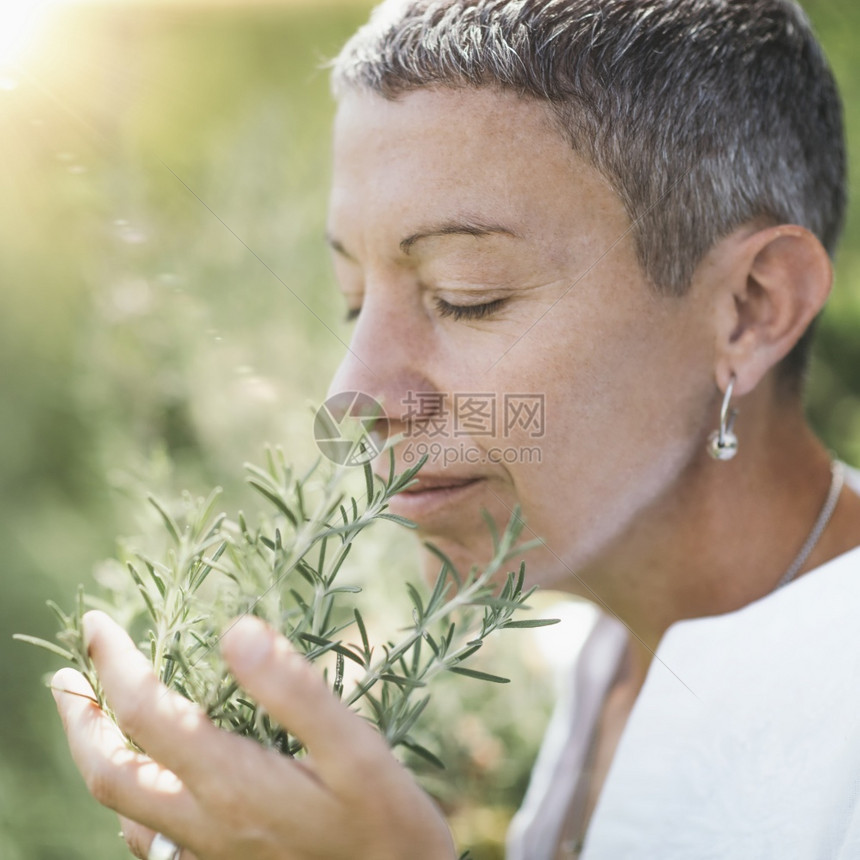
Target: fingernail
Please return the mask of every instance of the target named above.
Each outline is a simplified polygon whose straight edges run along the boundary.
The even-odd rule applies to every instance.
[[[229,652],[229,661],[235,669],[247,671],[251,671],[271,655],[274,642],[271,630],[264,623],[257,619],[249,616],[245,616],[236,621],[225,636],[224,644],[225,650]]]

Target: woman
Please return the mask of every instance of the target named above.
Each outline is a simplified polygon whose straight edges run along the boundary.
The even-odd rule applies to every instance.
[[[533,582],[591,598],[603,612],[578,661],[570,698],[561,704],[509,843],[511,857],[834,857],[860,854],[860,823],[852,781],[860,753],[841,679],[860,669],[851,599],[860,596],[860,499],[804,421],[800,392],[810,327],[827,298],[845,199],[841,110],[831,75],[801,11],[787,0],[417,0],[386,3],[333,64],[338,107],[328,234],[339,280],[357,328],[332,389],[370,392],[414,444],[431,424],[447,455],[425,467],[416,488],[398,499],[397,509],[462,566],[482,560],[489,550],[482,509],[504,524],[517,503],[544,547],[527,558]],[[56,693],[76,761],[97,799],[120,812],[127,841],[139,858],[449,858],[455,851],[443,819],[369,727],[334,700],[309,668],[259,622],[246,618],[224,636],[224,654],[242,686],[309,746],[310,760],[298,764],[214,728],[187,701],[162,691],[131,643],[104,615],[86,618],[91,652],[120,723],[148,755],[133,754],[96,708],[80,697]],[[499,417],[484,428],[464,421],[464,404],[478,393],[502,404],[511,396],[543,398],[538,458],[493,455],[534,449],[535,425]],[[82,678],[64,670],[54,686],[84,692]]]

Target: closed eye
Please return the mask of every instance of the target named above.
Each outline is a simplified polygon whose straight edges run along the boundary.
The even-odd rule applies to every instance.
[[[454,305],[440,298],[435,299],[437,311],[441,317],[450,317],[456,320],[476,320],[486,318],[500,309],[506,302],[507,298],[500,298],[482,304],[462,305]]]

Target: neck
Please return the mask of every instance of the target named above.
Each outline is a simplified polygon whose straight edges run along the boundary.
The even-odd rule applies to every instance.
[[[770,593],[797,556],[815,522],[827,496],[831,480],[829,455],[807,426],[799,402],[782,403],[774,400],[745,403],[739,456],[729,462],[713,462],[704,454],[688,465],[680,477],[595,564],[587,567],[580,575],[604,607],[624,622],[631,634],[632,658],[628,683],[638,691],[664,632],[676,621],[734,611]],[[860,498],[844,490],[833,517],[798,576],[860,543]]]

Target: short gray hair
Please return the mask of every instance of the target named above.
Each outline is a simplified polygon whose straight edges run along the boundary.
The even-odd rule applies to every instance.
[[[630,214],[639,263],[658,289],[681,296],[689,286],[696,266],[712,246],[745,222],[798,223],[816,234],[832,257],[844,222],[846,161],[841,103],[830,68],[802,10],[791,0],[389,0],[376,9],[369,22],[350,39],[332,65],[335,95],[354,89],[370,90],[390,99],[422,87],[498,86],[549,103],[572,147],[609,181]],[[785,367],[800,377],[807,345],[805,337]]]

